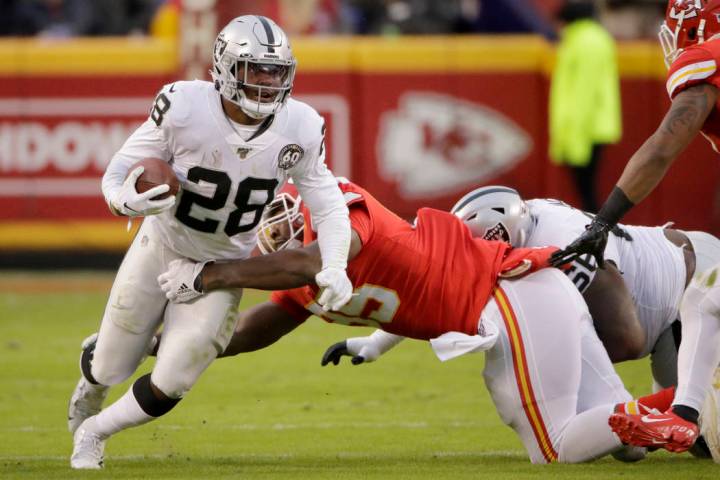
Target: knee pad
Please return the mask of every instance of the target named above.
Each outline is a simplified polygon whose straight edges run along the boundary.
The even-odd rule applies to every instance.
[[[82,374],[88,382],[95,385],[99,385],[99,383],[92,374],[92,362],[97,341],[97,334],[94,334],[92,339],[86,344],[84,341],[80,359],[80,368]]]

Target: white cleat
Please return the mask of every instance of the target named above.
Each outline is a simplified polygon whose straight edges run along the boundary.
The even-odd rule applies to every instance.
[[[77,384],[69,402],[68,409],[68,429],[73,434],[84,420],[100,412],[103,403],[108,393],[109,387],[90,383],[83,375]],[[87,357],[86,361],[92,358],[98,334],[94,333],[83,340],[81,347],[82,351],[80,359],[80,370],[83,371],[83,358]]]
[[[700,433],[704,438],[711,455],[715,463],[720,463],[720,367],[715,372],[713,379],[713,383],[707,396],[699,418]]]
[[[105,440],[95,433],[81,425],[74,433],[74,447],[70,461],[72,469],[99,469],[103,468]]]
[[[83,377],[81,377],[71,397],[68,408],[68,428],[71,433],[74,433],[82,423],[86,419],[97,414],[101,411],[103,403],[108,394],[109,388],[105,386],[92,384]]]

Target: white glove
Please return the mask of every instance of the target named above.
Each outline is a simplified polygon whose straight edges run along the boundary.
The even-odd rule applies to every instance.
[[[173,207],[177,198],[173,196],[159,200],[152,200],[153,197],[166,193],[170,190],[169,185],[165,184],[154,187],[140,194],[136,190],[136,182],[138,178],[144,171],[144,167],[138,167],[130,172],[116,196],[110,202],[113,208],[121,214],[132,217],[137,216],[145,216],[158,214]]]
[[[169,267],[167,271],[158,276],[157,280],[161,288],[165,293],[168,300],[174,303],[184,303],[192,300],[202,295],[204,293],[195,289],[195,281],[207,262],[197,263],[187,259],[177,259],[169,262]]]
[[[322,366],[332,363],[338,365],[342,356],[352,356],[351,363],[355,365],[372,362],[399,343],[404,337],[393,334],[380,330],[376,330],[372,335],[364,337],[357,337],[349,338],[344,341],[334,344],[326,350],[321,361]]]
[[[315,276],[316,283],[319,287],[324,289],[318,300],[324,311],[334,310],[338,310],[344,306],[352,297],[353,287],[347,276],[345,269],[333,267],[326,267]]]

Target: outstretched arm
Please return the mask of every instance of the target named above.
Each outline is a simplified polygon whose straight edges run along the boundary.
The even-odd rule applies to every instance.
[[[588,227],[586,232],[564,249],[553,255],[552,264],[556,266],[571,261],[581,254],[590,253],[597,258],[599,266],[603,267],[603,253],[607,240],[608,233],[633,206],[647,197],[658,184],[676,158],[700,131],[703,125],[714,108],[718,98],[718,88],[709,84],[702,84],[688,88],[677,95],[659,127],[634,154],[626,166],[620,179],[597,215]]]
[[[305,247],[297,249],[290,249],[248,259],[206,265],[202,271],[201,282],[202,291],[206,291],[227,288],[252,288],[264,290],[282,290],[300,287],[314,283],[315,275],[322,270],[321,252],[317,242],[313,242]],[[362,243],[358,234],[353,229],[351,237],[351,247],[350,252],[351,258],[358,254],[362,247]]]
[[[319,246],[314,242],[303,248],[285,250],[247,259],[216,263],[200,264],[184,259],[175,260],[169,263],[169,269],[158,277],[158,282],[169,300],[178,303],[187,302],[208,291],[229,288],[252,288],[264,290],[282,290],[295,288],[315,283],[315,275],[322,270],[322,261]],[[353,229],[351,242],[350,259],[360,252],[362,245],[359,235]]]
[[[295,288],[312,283],[315,275],[321,270],[321,260],[319,246],[315,242],[305,247],[286,250],[242,260],[209,264],[204,267],[200,276],[200,291],[204,292],[224,288],[254,288],[264,290],[281,290]]]
[[[709,84],[702,84],[687,89],[677,95],[659,127],[631,158],[616,186],[623,191],[630,202],[635,205],[649,195],[661,180],[672,163],[700,131],[707,118],[713,109],[718,98],[718,88]],[[607,218],[607,220],[617,222],[621,218]]]

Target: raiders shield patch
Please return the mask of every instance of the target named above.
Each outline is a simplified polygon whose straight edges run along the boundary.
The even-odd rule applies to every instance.
[[[302,158],[304,154],[304,150],[300,146],[296,144],[290,144],[283,147],[280,152],[278,158],[278,166],[281,168],[286,170],[291,168],[299,162]]]

